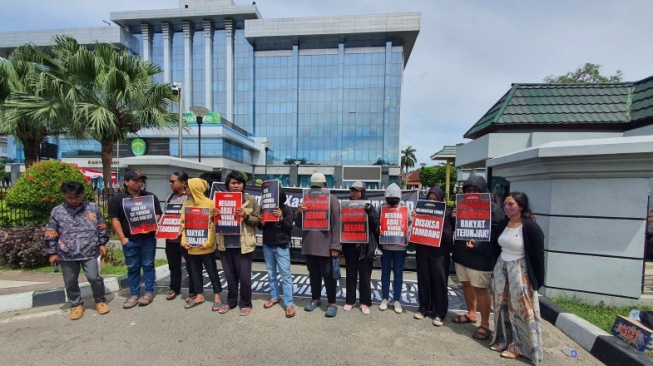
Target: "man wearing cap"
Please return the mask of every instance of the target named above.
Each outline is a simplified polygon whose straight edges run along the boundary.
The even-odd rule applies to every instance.
[[[333,278],[332,268],[333,258],[337,258],[341,252],[340,235],[340,227],[341,223],[339,202],[336,197],[329,194],[329,230],[318,231],[312,230],[303,230],[302,221],[303,212],[308,208],[303,203],[299,205],[295,219],[295,225],[302,230],[302,254],[305,256],[310,279],[312,298],[311,302],[303,308],[306,312],[312,311],[321,306],[322,279],[324,279],[328,303],[325,317],[333,317],[337,316],[336,293],[337,280]],[[310,180],[310,189],[316,189],[327,188],[326,179],[322,173],[314,173]]]
[[[124,309],[132,308],[137,305],[144,306],[148,305],[152,302],[154,297],[155,275],[154,261],[156,248],[155,230],[144,233],[132,234],[130,224],[124,207],[125,199],[129,199],[146,196],[153,196],[154,204],[154,212],[157,223],[162,212],[159,200],[153,193],[143,190],[144,181],[148,178],[136,170],[131,170],[124,173],[123,192],[116,193],[109,203],[108,213],[113,227],[120,241],[128,270],[128,279],[130,290],[130,296],[123,304]],[[140,297],[141,268],[142,269],[145,291],[144,296]]]

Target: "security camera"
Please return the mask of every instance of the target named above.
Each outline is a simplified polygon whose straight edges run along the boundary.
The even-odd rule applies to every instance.
[[[179,83],[173,83],[172,86],[172,94],[176,96],[180,94],[181,90],[181,84]]]

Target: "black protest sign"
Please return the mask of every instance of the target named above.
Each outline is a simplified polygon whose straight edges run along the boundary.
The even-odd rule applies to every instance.
[[[368,235],[369,229],[368,216],[365,210],[365,205],[370,202],[358,200],[352,201],[342,201],[341,203],[341,234],[340,241],[344,243],[367,243],[369,240]]]
[[[274,211],[279,207],[279,182],[275,180],[270,181],[265,181],[261,186],[261,201],[260,205],[261,211],[261,217],[263,222],[275,222],[280,219],[274,215]]]
[[[409,242],[429,246],[440,247],[446,207],[446,203],[435,201],[418,201],[415,209],[415,213],[410,231]]]
[[[396,207],[384,205],[381,208],[380,226],[381,224],[381,234],[379,237],[379,244],[407,245],[408,213],[407,207],[403,206]]]
[[[123,199],[123,209],[129,225],[131,235],[147,233],[158,229],[156,217],[156,212],[154,206],[154,196],[149,195]]]
[[[455,240],[463,240],[490,241],[491,237],[491,197],[489,193],[471,193],[469,194],[458,194],[456,200],[456,213]]]

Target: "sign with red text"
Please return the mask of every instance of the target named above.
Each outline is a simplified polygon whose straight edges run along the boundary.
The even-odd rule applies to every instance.
[[[186,206],[184,213],[184,225],[186,240],[187,244],[192,247],[196,247],[208,241],[209,237],[210,219],[210,208],[200,207]]]
[[[358,200],[352,201],[341,201],[341,231],[340,242],[347,243],[367,243],[369,240],[368,235],[369,229],[368,216],[365,210],[365,205],[370,202]]]
[[[261,217],[263,222],[275,222],[280,221],[278,217],[274,215],[274,211],[280,206],[279,201],[279,181],[274,180],[263,182],[261,186],[261,203],[260,201]]]
[[[460,194],[456,195],[456,213],[455,240],[462,240],[491,241],[491,197],[489,193],[471,193],[469,194]]]
[[[163,214],[159,223],[158,228],[156,235],[156,239],[177,239],[180,233],[180,224],[179,220],[181,215],[181,209],[183,204],[174,204],[168,203],[165,208]]]
[[[444,217],[447,203],[435,201],[418,201],[416,206],[409,237],[409,242],[429,246],[440,247],[442,233],[444,222]]]
[[[140,234],[156,231],[158,227],[156,217],[156,212],[154,206],[154,196],[149,195],[123,199],[123,209],[129,225],[131,235]]]
[[[381,235],[379,237],[379,244],[407,245],[408,217],[408,211],[407,207],[403,206],[394,207],[386,205],[382,205],[381,210],[380,224],[381,226]]]
[[[306,211],[303,212],[302,225],[303,230],[308,231],[322,231],[330,229],[330,194],[328,189],[312,188],[303,190],[303,203],[306,207]]]
[[[241,235],[241,217],[236,214],[236,210],[242,206],[242,192],[214,192],[214,199],[215,207],[218,212],[217,216],[215,216],[215,230],[216,234],[229,235]]]

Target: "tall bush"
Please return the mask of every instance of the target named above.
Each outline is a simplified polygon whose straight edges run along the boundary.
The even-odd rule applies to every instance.
[[[6,202],[8,207],[16,209],[22,209],[30,212],[35,224],[46,224],[51,210],[57,205],[63,203],[64,200],[60,190],[61,183],[65,181],[77,181],[85,185],[85,199],[89,201],[95,201],[94,193],[90,184],[86,181],[84,176],[74,165],[54,160],[49,160],[40,162],[34,164],[23,172],[19,178],[6,195]]]

